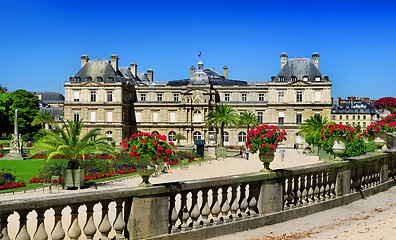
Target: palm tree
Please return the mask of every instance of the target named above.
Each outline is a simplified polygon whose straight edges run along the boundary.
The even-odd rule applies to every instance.
[[[180,133],[178,133],[173,136],[173,137],[176,141],[177,139],[177,145],[180,146],[180,140],[182,140],[186,139],[184,135]]]
[[[249,132],[250,128],[251,127],[255,127],[259,125],[258,119],[256,115],[250,110],[248,111],[244,111],[239,118],[239,125],[242,126],[247,126],[247,132]]]
[[[224,104],[218,104],[220,105],[216,105],[215,109],[208,113],[208,114],[205,118],[207,127],[208,126],[218,128],[220,127],[221,142],[220,145],[223,146],[224,144],[224,127],[226,126],[237,125],[238,123],[239,117],[236,113],[236,111],[232,106],[228,106]]]
[[[53,117],[48,111],[44,110],[40,111],[39,112],[34,118],[31,124],[33,126],[42,125],[43,130],[45,128],[45,124],[54,124],[56,123]]]
[[[328,122],[328,121],[327,117],[323,117],[320,115],[316,115],[312,117],[303,121],[305,122],[301,124],[299,128],[300,129],[299,133],[303,136],[304,136],[307,142],[311,144],[315,144],[318,145],[319,143],[320,137],[320,133],[324,126],[330,124],[332,124],[332,122]]]
[[[81,136],[81,132],[84,125],[82,121],[77,121],[75,122],[68,120],[66,124],[63,120],[63,129],[56,125],[54,131],[46,131],[46,136],[40,139],[33,147],[31,151],[31,155],[38,154],[46,154],[45,162],[46,161],[54,156],[65,156],[68,160],[68,168],[73,169],[77,169],[79,166],[78,158],[82,156],[83,158],[86,154],[93,153],[113,153],[115,148],[108,144],[105,137],[101,135],[101,130],[98,128],[90,130],[87,134]]]

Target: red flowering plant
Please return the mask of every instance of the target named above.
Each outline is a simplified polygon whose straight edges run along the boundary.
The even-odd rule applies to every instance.
[[[166,142],[167,139],[165,135],[155,134],[151,134],[143,132],[133,134],[130,138],[124,139],[121,143],[123,148],[124,148],[123,152],[129,152],[130,156],[134,157],[137,159],[142,158],[147,156],[151,156],[154,161],[162,161],[167,162],[169,158],[175,154],[174,150],[175,148],[173,142]]]
[[[385,120],[387,123],[394,122],[396,121],[396,114],[390,114],[386,116],[385,119]]]
[[[269,154],[275,152],[277,147],[279,143],[285,140],[287,134],[284,129],[280,130],[275,127],[277,126],[264,124],[254,129],[253,127],[248,133],[247,136],[246,146],[250,149],[252,153],[256,153],[259,149],[262,153]]]
[[[334,123],[335,124],[330,124],[323,127],[321,131],[321,138],[322,142],[321,145],[326,152],[333,154],[333,149],[332,151],[333,143],[333,137],[337,136],[341,136],[345,137],[345,152],[339,156],[342,158],[346,158],[349,157],[362,155],[366,153],[366,146],[364,143],[364,137],[358,133],[353,127]]]
[[[390,111],[391,113],[395,113],[396,111],[396,98],[392,97],[383,97],[376,101],[375,100],[374,107],[378,110],[382,110],[382,109]]]
[[[386,120],[381,120],[371,124],[366,128],[365,135],[372,138],[375,138],[374,134],[377,133],[383,133],[394,132],[395,130],[395,126],[396,122],[395,121],[391,122],[387,122]],[[390,116],[389,114],[388,116]]]

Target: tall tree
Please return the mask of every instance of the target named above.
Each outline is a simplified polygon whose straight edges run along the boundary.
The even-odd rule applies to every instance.
[[[49,112],[45,110],[42,110],[38,112],[38,113],[34,118],[31,124],[33,126],[42,125],[43,130],[44,129],[46,124],[54,124],[56,123],[53,117]]]
[[[206,121],[206,125],[211,127],[215,127],[216,129],[220,128],[221,141],[220,145],[224,147],[224,127],[228,126],[237,125],[238,123],[239,117],[236,112],[236,111],[232,106],[228,106],[224,104],[218,104],[220,105],[216,105],[215,109],[209,112],[205,119]]]
[[[98,128],[90,130],[87,134],[83,135],[81,133],[84,124],[81,120],[75,122],[68,120],[67,123],[63,122],[63,129],[55,125],[54,131],[46,131],[46,135],[37,142],[30,151],[31,155],[40,154],[46,154],[45,161],[55,156],[65,156],[68,160],[68,168],[75,169],[79,167],[79,163],[78,158],[90,153],[102,153],[113,154],[114,148],[106,140],[107,138],[101,134],[101,129]]]
[[[12,133],[12,129],[11,124],[9,120],[10,106],[11,108],[12,102],[11,93],[5,92],[0,92],[0,119],[1,133],[8,133],[6,134]]]
[[[242,126],[246,126],[247,128],[247,132],[249,132],[250,128],[251,127],[255,127],[259,125],[258,119],[256,115],[250,110],[248,111],[244,111],[239,118],[239,125]]]
[[[182,140],[186,139],[184,135],[180,133],[176,133],[178,134],[175,134],[173,138],[176,140],[177,140],[177,144],[179,147],[180,143],[180,140]]]
[[[327,117],[323,117],[320,115],[316,115],[312,117],[303,121],[305,122],[301,124],[299,128],[300,129],[299,133],[303,136],[305,137],[306,142],[311,144],[320,145],[320,133],[324,126],[332,123],[328,121]]]

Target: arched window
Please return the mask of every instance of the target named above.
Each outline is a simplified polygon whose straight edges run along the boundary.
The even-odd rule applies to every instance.
[[[292,76],[291,78],[292,82],[296,82],[297,81],[297,77],[296,76]]]
[[[307,76],[303,76],[303,81],[308,81],[309,79],[309,77]]]
[[[170,132],[169,132],[168,136],[168,140],[174,142],[172,141],[176,141],[174,138],[174,136],[177,134],[173,131],[172,131]]]
[[[197,131],[198,132],[194,132],[193,136],[193,140],[201,140],[201,133]]]
[[[194,112],[193,117],[193,121],[194,123],[198,123],[202,122],[202,115],[201,111],[197,110],[195,111]]]
[[[159,134],[159,132],[157,131],[153,131],[152,134],[160,135]]]
[[[286,79],[282,76],[279,77],[279,82],[284,82],[285,80]]]
[[[247,136],[245,132],[240,132],[238,135],[238,142],[241,143],[245,143],[246,141],[246,136]]]
[[[228,145],[229,143],[229,136],[228,132],[224,132],[223,134],[224,142],[223,141],[224,145]]]
[[[113,141],[112,135],[112,131],[107,131],[106,134],[107,141],[109,142]]]

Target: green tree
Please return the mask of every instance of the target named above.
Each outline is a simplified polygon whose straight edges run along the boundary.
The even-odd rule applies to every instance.
[[[246,126],[247,128],[247,132],[251,131],[250,130],[250,127],[255,127],[259,125],[258,119],[256,115],[250,110],[248,111],[244,111],[239,118],[239,125],[242,126]]]
[[[12,127],[9,121],[9,116],[10,108],[12,104],[12,100],[11,93],[3,92],[0,91],[0,119],[1,133],[6,133],[8,134],[12,132]]]
[[[31,155],[40,154],[46,154],[45,162],[46,161],[54,156],[65,156],[68,160],[68,169],[77,169],[79,166],[79,158],[91,153],[99,153],[114,154],[114,147],[107,143],[106,138],[101,134],[101,130],[98,128],[90,130],[87,134],[83,135],[81,133],[84,124],[81,120],[75,122],[68,120],[67,123],[63,122],[63,129],[56,125],[54,131],[46,131],[46,135],[37,142],[33,147],[31,151]]]
[[[180,140],[182,140],[186,139],[184,135],[180,133],[176,133],[178,134],[175,134],[173,138],[177,140],[177,145],[181,146],[180,145]]]
[[[321,131],[325,125],[331,124],[333,123],[328,122],[328,121],[327,117],[323,117],[320,115],[316,115],[312,117],[303,121],[305,122],[301,124],[299,128],[300,129],[299,133],[303,136],[305,137],[305,141],[310,144],[319,145],[321,145],[320,134]]]
[[[53,117],[48,111],[44,110],[40,111],[39,111],[37,115],[34,118],[31,124],[33,126],[42,125],[43,130],[45,128],[45,124],[54,124],[56,123]]]
[[[221,141],[220,145],[223,146],[224,144],[224,127],[238,124],[239,117],[236,112],[236,111],[232,106],[228,106],[224,104],[220,104],[215,106],[215,109],[209,112],[205,119],[206,121],[206,125],[210,127],[215,127],[216,129],[220,128]]]

